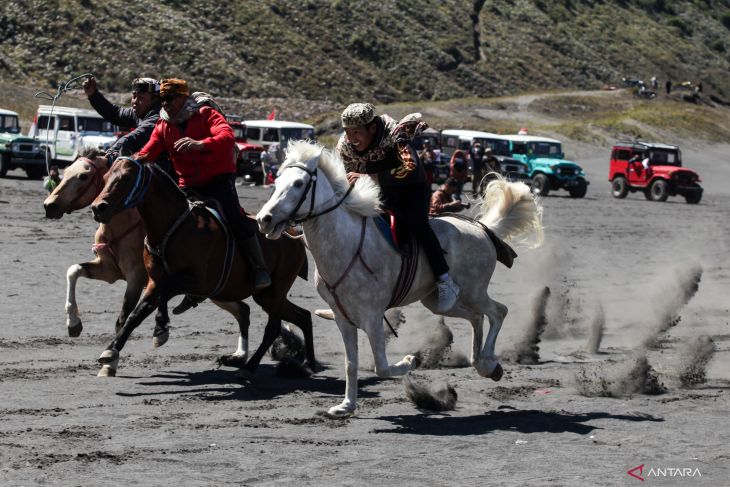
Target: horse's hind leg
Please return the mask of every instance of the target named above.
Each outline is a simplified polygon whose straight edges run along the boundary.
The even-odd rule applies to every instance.
[[[305,366],[309,367],[312,371],[316,371],[318,365],[315,356],[313,341],[313,327],[311,313],[307,310],[302,308],[287,300],[285,305],[281,310],[281,318],[299,327],[303,334],[305,345],[306,359]]]
[[[161,296],[157,307],[157,312],[155,316],[155,327],[153,333],[153,349],[163,346],[169,340],[169,325],[170,321],[168,307],[169,298]]]
[[[490,326],[484,346],[479,351],[478,348],[481,343],[481,336],[477,337],[477,329],[475,321],[471,321],[475,331],[474,336],[474,351],[478,352],[476,359],[472,355],[472,363],[479,374],[497,381],[501,379],[503,371],[495,354],[495,348],[496,340],[508,310],[505,305],[485,296],[481,311],[486,314],[489,320]],[[483,316],[478,318],[479,324],[479,335],[481,335]]]
[[[277,317],[269,315],[262,340],[262,342],[243,368],[238,373],[239,377],[249,380],[252,378],[255,371],[266,352],[271,346],[281,332],[281,327],[282,321]]]
[[[248,357],[249,347],[250,307],[242,301],[223,302],[221,301],[211,300],[215,305],[228,312],[236,319],[239,327],[239,334],[237,348],[233,354],[221,356],[219,359],[221,365],[240,368],[245,366]]]

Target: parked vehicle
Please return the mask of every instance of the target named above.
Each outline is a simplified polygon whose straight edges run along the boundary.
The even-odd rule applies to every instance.
[[[280,164],[284,158],[284,153],[290,140],[315,140],[314,126],[307,124],[295,122],[271,120],[244,120],[244,124],[246,128],[246,139],[251,144],[263,145],[267,152],[273,153],[274,160],[270,162]],[[278,144],[270,150],[270,146]]]
[[[239,176],[258,185],[264,184],[264,176],[265,172],[263,164],[262,155],[265,150],[263,145],[250,143],[246,137],[246,125],[240,121],[231,121],[229,118],[229,123],[233,130],[236,146],[238,147],[237,164],[237,172]]]
[[[39,107],[28,135],[35,138],[45,146],[47,140],[51,163],[64,168],[76,159],[79,151],[85,146],[89,146],[104,150],[108,149],[118,136],[114,134],[120,131],[116,126],[106,121],[94,110],[55,106],[51,112],[51,106],[41,105]]]
[[[589,183],[584,172],[580,166],[574,162],[565,159],[561,142],[555,139],[528,135],[508,135],[502,136],[510,141],[512,157],[526,163],[528,167],[528,173],[531,180],[531,188],[534,195],[547,196],[551,190],[566,189],[572,198],[581,198],[585,196]]]
[[[44,154],[40,143],[31,137],[21,135],[18,113],[0,108],[0,177],[5,177],[8,171],[21,167],[31,179],[40,179],[45,175],[46,171]]]
[[[611,183],[611,191],[613,196],[620,199],[625,198],[629,192],[642,192],[648,200],[664,202],[669,196],[683,196],[688,204],[696,204],[700,202],[704,189],[698,184],[701,180],[696,171],[682,167],[682,156],[678,146],[638,141],[631,142],[619,142],[612,148],[608,178]],[[648,157],[648,169],[641,162]]]
[[[524,162],[512,156],[510,148],[510,142],[505,136],[486,132],[470,130],[445,130],[441,132],[442,158],[446,160],[446,170],[448,174],[448,163],[453,152],[458,149],[464,150],[468,152],[474,142],[480,142],[484,148],[491,147],[493,154],[499,161],[502,172],[505,177],[510,180],[529,180],[528,165]],[[473,178],[473,166],[470,166],[470,174]]]

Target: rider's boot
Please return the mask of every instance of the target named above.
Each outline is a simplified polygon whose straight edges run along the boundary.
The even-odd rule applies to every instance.
[[[437,280],[437,288],[438,296],[437,313],[444,313],[452,309],[456,302],[460,293],[460,289],[450,277]]]
[[[255,291],[258,291],[271,285],[271,280],[263,255],[257,236],[255,234],[254,236],[240,240],[239,243],[241,249],[252,265],[254,269],[254,273],[253,282]]]
[[[207,298],[203,297],[185,295],[181,301],[172,311],[172,315],[177,315],[181,314],[190,309],[195,307]]]

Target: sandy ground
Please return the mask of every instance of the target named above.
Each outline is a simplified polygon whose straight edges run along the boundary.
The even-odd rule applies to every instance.
[[[173,320],[171,339],[162,349],[151,350],[152,320],[145,321],[124,350],[118,378],[98,379],[96,358],[110,340],[124,285],[80,280],[78,300],[85,328],[80,338],[67,338],[64,321],[65,269],[88,258],[95,225],[88,210],[53,222],[43,219],[41,185],[16,170],[0,181],[1,235],[0,326],[0,486],[120,484],[137,485],[639,485],[626,471],[643,464],[645,480],[663,485],[727,485],[730,474],[728,411],[730,407],[730,270],[728,263],[730,236],[730,147],[695,144],[684,148],[685,161],[701,173],[706,193],[701,205],[686,205],[681,198],[653,204],[638,193],[617,201],[608,193],[606,149],[577,145],[568,154],[583,164],[591,182],[586,199],[574,200],[559,192],[543,200],[547,244],[539,250],[521,252],[512,271],[499,265],[490,294],[511,308],[498,342],[498,351],[505,354],[524,338],[534,322],[532,307],[543,286],[551,287],[537,365],[504,364],[505,376],[499,384],[480,377],[471,367],[419,370],[411,374],[420,383],[449,382],[459,394],[455,410],[437,415],[420,411],[407,399],[401,379],[379,379],[365,367],[372,363],[369,348],[361,345],[360,404],[356,417],[330,421],[320,413],[341,401],[345,388],[341,339],[334,323],[315,318],[315,351],[326,368],[307,380],[277,377],[275,364],[267,355],[253,383],[241,384],[231,369],[216,368],[215,358],[235,350],[236,328],[231,317],[207,303]],[[404,308],[407,320],[388,348],[392,361],[427,345],[437,323],[419,306]],[[687,387],[679,379],[687,365],[698,363],[693,342],[700,335],[713,337],[714,351],[704,371],[706,382]],[[659,395],[644,395],[630,380],[633,357],[644,355],[667,392]],[[299,280],[292,292],[293,301],[311,310],[325,305],[310,282]],[[454,336],[453,353],[465,354],[470,346],[470,325],[447,319]],[[239,188],[243,205],[257,210],[268,196],[264,188]],[[598,354],[585,352],[593,325],[605,325]],[[264,316],[254,305],[251,334],[253,349],[262,335]],[[671,315],[680,321],[663,334],[655,331]],[[644,350],[644,341],[657,335],[659,348]],[[692,294],[692,278],[702,277],[696,294]],[[677,475],[677,468],[691,469],[692,477]]]

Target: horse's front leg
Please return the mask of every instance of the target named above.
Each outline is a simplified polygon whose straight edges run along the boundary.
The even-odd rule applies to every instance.
[[[76,287],[79,277],[84,277],[95,280],[102,280],[111,283],[121,278],[117,270],[113,267],[106,264],[104,260],[98,257],[97,259],[80,264],[74,264],[67,269],[67,293],[65,307],[67,316],[66,319],[67,332],[70,337],[79,337],[83,328],[82,322],[79,316],[76,298]]]
[[[210,300],[216,305],[222,309],[229,312],[237,321],[239,328],[239,334],[237,348],[233,354],[221,356],[219,359],[220,364],[225,366],[241,368],[245,366],[248,357],[249,349],[250,308],[244,301],[238,301],[226,302]]]
[[[345,350],[346,388],[345,397],[342,403],[329,409],[328,414],[333,417],[346,417],[352,414],[356,409],[358,382],[357,384],[358,352],[357,328],[342,317],[337,316],[336,322],[342,336]]]
[[[386,355],[384,330],[382,324],[382,313],[378,317],[368,320],[367,324],[363,327],[368,337],[374,359],[376,375],[380,377],[388,377],[401,376],[416,368],[419,362],[416,356],[412,355],[407,355],[401,360],[394,365],[390,365]]]
[[[107,349],[103,352],[98,360],[102,365],[109,364],[114,364],[116,370],[116,364],[119,358],[119,353],[123,348],[134,329],[147,317],[156,309],[159,301],[159,293],[154,281],[150,280],[146,288],[143,296],[141,300],[131,313],[125,323],[120,332],[111,343]],[[107,375],[114,375],[115,369],[113,373]]]

